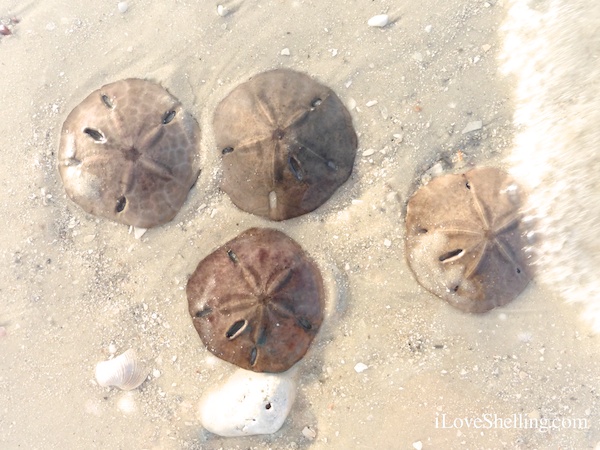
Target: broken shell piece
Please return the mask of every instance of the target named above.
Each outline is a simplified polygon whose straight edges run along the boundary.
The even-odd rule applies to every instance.
[[[294,377],[294,369],[284,373],[274,374],[253,372],[242,369],[238,369],[224,384],[213,389],[204,395],[199,404],[198,417],[203,427],[210,432],[224,437],[243,436],[274,433],[280,429],[288,415],[295,398],[296,385]]]
[[[382,14],[380,15],[376,15],[370,18],[367,22],[368,26],[375,27],[383,27],[387,25],[389,20],[389,16],[386,14]]]
[[[145,234],[147,230],[147,228],[145,228],[133,227],[134,237],[139,240]]]
[[[95,376],[99,385],[105,387],[112,386],[117,387],[122,390],[131,390],[136,388],[144,382],[149,373],[149,369],[145,368],[137,356],[135,350],[130,349],[122,354],[110,360],[100,362],[96,365]]]
[[[224,17],[229,13],[229,9],[223,5],[219,4],[217,7],[217,14],[222,17]]]

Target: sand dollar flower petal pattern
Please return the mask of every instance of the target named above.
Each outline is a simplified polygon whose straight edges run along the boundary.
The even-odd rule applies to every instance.
[[[451,174],[440,176],[418,190],[408,202],[406,220],[407,233],[406,248],[408,262],[419,283],[431,292],[463,311],[479,313],[507,304],[521,293],[530,281],[531,271],[524,249],[527,245],[520,210],[525,195],[519,185],[506,173],[496,168],[484,167],[474,169],[463,174]]]
[[[251,228],[220,247],[201,261],[187,283],[189,311],[196,329],[206,347],[215,355],[242,368],[259,372],[282,372],[290,368],[305,355],[323,320],[324,300],[324,288],[320,271],[313,261],[296,242],[280,231],[266,228]]]
[[[332,195],[350,176],[356,154],[357,138],[349,112],[334,92],[305,74],[285,69],[279,69],[259,74],[234,89],[217,107],[213,121],[217,146],[222,155],[223,167],[222,189],[228,194],[234,204],[245,211],[277,221],[288,219],[313,211],[327,201]]]
[[[118,222],[143,228],[147,228],[163,224],[169,221],[177,214],[199,174],[195,161],[199,149],[200,129],[193,117],[183,110],[181,103],[158,84],[143,79],[127,79],[108,84],[93,92],[70,113],[63,125],[58,156],[58,167],[66,192],[70,198],[88,213],[108,218]]]

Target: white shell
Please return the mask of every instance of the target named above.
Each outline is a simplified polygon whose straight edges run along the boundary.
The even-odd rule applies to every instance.
[[[149,374],[149,370],[143,366],[136,354],[135,350],[129,349],[122,354],[110,360],[100,362],[96,365],[95,376],[99,385],[104,387],[113,386],[123,390],[131,390],[136,388],[142,384]]]
[[[382,14],[380,15],[376,15],[372,17],[368,20],[368,26],[375,27],[383,27],[387,25],[389,20],[389,18],[387,14]]]
[[[205,394],[200,401],[199,405],[198,416],[202,426],[210,432],[224,437],[243,436],[274,433],[282,426],[294,402],[296,387],[293,369],[287,372],[275,374],[271,373],[256,373],[239,368],[226,382]]]

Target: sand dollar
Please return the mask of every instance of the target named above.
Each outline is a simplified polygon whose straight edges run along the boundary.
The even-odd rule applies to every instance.
[[[199,174],[195,161],[199,148],[200,130],[196,121],[183,110],[181,103],[158,84],[143,79],[127,79],[108,84],[93,92],[70,113],[63,125],[58,156],[58,167],[67,195],[87,212],[133,226],[147,228],[168,222],[177,214]]]
[[[525,232],[521,219],[520,207],[524,198],[523,190],[507,173],[495,168],[484,167],[473,169],[463,174],[451,174],[440,176],[418,190],[408,202],[406,220],[407,233],[406,248],[408,262],[419,283],[427,289],[459,309],[469,312],[483,312],[510,302],[522,292],[530,281],[531,273],[524,247],[526,247]]]

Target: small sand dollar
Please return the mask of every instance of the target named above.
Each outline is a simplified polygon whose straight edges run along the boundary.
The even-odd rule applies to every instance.
[[[322,323],[325,298],[323,281],[318,267],[296,242],[280,231],[266,228],[251,228],[220,247],[200,262],[187,284],[189,311],[195,327],[203,342],[213,354],[242,368],[258,372],[285,372],[304,356]]]
[[[418,190],[408,202],[406,220],[407,231],[406,246],[408,262],[419,283],[433,293],[463,311],[481,313],[510,302],[524,290],[531,278],[531,272],[524,249],[526,242],[520,211],[524,196],[522,189],[507,173],[495,168],[484,167],[474,169],[463,174],[451,174],[440,176]]]
[[[221,186],[236,206],[245,211],[274,220],[283,220],[310,212],[322,205],[350,177],[356,153],[357,139],[349,112],[334,92],[305,74],[285,69],[279,69],[259,74],[234,89],[217,107],[214,118],[215,137],[223,162],[223,178]]]
[[[108,218],[124,224],[147,228],[166,223],[177,214],[200,173],[194,162],[199,149],[200,129],[193,117],[184,111],[180,102],[158,84],[143,79],[127,79],[108,84],[93,92],[70,113],[63,125],[58,156],[58,168],[68,196],[88,213]]]

